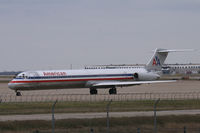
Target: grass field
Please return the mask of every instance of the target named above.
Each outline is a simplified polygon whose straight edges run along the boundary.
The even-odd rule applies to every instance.
[[[0,80],[0,83],[9,83],[10,80]]]
[[[34,103],[0,103],[0,115],[23,114],[34,114],[51,113],[51,109],[53,102],[36,102]],[[106,106],[108,102],[104,101],[106,102],[58,102],[56,105],[55,109],[55,113],[71,113],[90,112],[105,112],[106,110]],[[111,103],[110,110],[114,112],[129,111],[152,111],[153,107],[154,101],[148,100],[150,101],[133,101],[113,102]],[[157,107],[157,110],[173,110],[194,109],[200,109],[200,100],[163,100],[165,101],[160,101]]]
[[[100,119],[76,119],[60,120],[56,120],[55,123],[55,128],[56,133],[87,133],[91,131],[89,130],[93,127],[94,133],[105,133],[106,131],[106,121],[105,117]],[[190,116],[184,115],[186,116],[161,116],[157,118],[158,132],[160,133],[179,132],[183,132],[183,127],[186,126],[188,130],[188,133],[190,130],[190,133],[194,133],[194,129],[197,133],[199,131],[200,117],[199,115],[194,115]],[[137,128],[140,128],[142,133],[152,133],[153,131],[153,117],[132,117],[130,118],[111,118],[110,121],[110,133],[136,133]],[[9,121],[7,122],[0,122],[0,132],[3,133],[33,133],[37,131],[37,129],[39,133],[50,133],[51,131],[51,121]]]
[[[158,124],[158,133],[167,133],[172,132],[179,133],[183,132],[183,127],[186,126],[189,133],[196,133],[200,131],[200,115],[187,115],[183,116],[160,116],[157,118]],[[55,125],[56,133],[86,133],[90,132],[90,129],[93,128],[95,133],[106,133],[106,118],[100,118],[98,119],[76,119],[56,120]],[[153,133],[153,117],[131,117],[129,118],[110,118],[110,133],[135,133],[138,128],[140,128],[142,133]],[[51,121],[45,121],[33,120],[31,121],[14,121],[0,122],[0,133],[36,133],[37,130],[40,133],[51,133]],[[33,103],[0,103],[0,115],[19,114],[30,114],[47,113],[51,113],[52,102],[37,102]],[[108,102],[57,102],[55,109],[55,113],[95,112],[106,112],[106,106]],[[153,110],[154,101],[125,101],[123,102],[112,102],[110,108],[111,111],[148,111]],[[200,100],[169,100],[165,101],[160,101],[157,107],[157,110],[170,110],[193,109],[200,109]]]
[[[7,83],[11,80],[13,80],[11,79],[15,76],[10,75],[12,76],[6,75],[0,75],[0,83]]]

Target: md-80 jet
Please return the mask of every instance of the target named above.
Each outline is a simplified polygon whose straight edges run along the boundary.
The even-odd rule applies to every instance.
[[[160,77],[159,72],[160,74],[162,66],[169,52],[186,51],[184,50],[174,50],[160,49],[156,49],[152,57],[146,66],[124,69],[93,69],[71,70],[56,70],[34,71],[29,71],[23,72],[17,75],[13,80],[8,83],[8,87],[13,90],[15,90],[17,96],[22,96],[20,91],[27,90],[39,90],[56,89],[60,89],[83,88],[90,88],[90,94],[98,94],[98,90],[96,89],[105,88],[105,89],[109,88],[109,94],[117,94],[117,90],[116,87],[120,87],[136,85],[156,83],[169,82],[173,82],[175,81],[165,80],[164,81],[158,80]]]

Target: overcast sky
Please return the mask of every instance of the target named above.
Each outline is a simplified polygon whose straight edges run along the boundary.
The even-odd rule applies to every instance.
[[[96,64],[146,64],[152,55],[151,51],[156,48],[179,49],[195,49],[195,52],[177,53],[171,53],[167,58],[166,63],[200,63],[200,0],[0,0],[0,71],[23,70],[68,69],[72,63],[74,67]]]

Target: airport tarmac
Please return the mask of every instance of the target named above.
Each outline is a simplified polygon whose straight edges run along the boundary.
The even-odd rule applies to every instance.
[[[49,102],[57,100],[60,101],[107,101],[111,99],[114,101],[140,100],[154,100],[159,98],[163,100],[173,100],[200,99],[200,81],[198,80],[177,80],[176,82],[166,83],[149,84],[145,84],[137,86],[125,87],[121,88],[117,88],[118,94],[116,95],[109,95],[108,91],[110,90],[108,89],[98,89],[98,95],[90,95],[89,90],[89,88],[79,89],[67,89],[45,90],[25,91],[21,91],[22,95],[20,97],[15,95],[15,91],[12,90],[8,88],[7,83],[0,83],[0,101],[3,102]]]
[[[121,88],[119,87],[117,88],[118,94],[137,93],[164,93],[183,92],[200,92],[200,80],[177,80],[176,82],[168,83],[163,83],[149,84],[145,84],[136,86],[126,87]],[[27,95],[48,94],[89,94],[89,88],[84,88],[82,89],[64,89],[48,90],[44,90],[26,91],[21,91],[23,95]],[[6,94],[15,95],[15,93],[13,90],[9,89],[7,83],[0,83],[0,94]],[[98,89],[98,94],[108,94],[108,90],[110,89]]]
[[[93,113],[57,113],[55,114],[55,118],[56,120],[63,119],[85,119],[102,118],[106,118],[107,114],[106,112],[95,112]],[[0,117],[0,121],[17,121],[34,120],[51,120],[52,118],[52,114],[32,114],[30,115],[1,115]],[[153,116],[154,112],[152,111],[142,111],[138,112],[110,112],[110,117],[120,118],[121,117],[131,117],[148,116]],[[170,110],[168,111],[157,111],[157,116],[178,115],[196,115],[200,114],[200,110]]]

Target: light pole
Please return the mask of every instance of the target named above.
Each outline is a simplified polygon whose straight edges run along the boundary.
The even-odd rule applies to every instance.
[[[160,100],[160,98],[158,99],[154,102],[154,133],[157,133],[157,123],[156,110],[157,105]]]
[[[54,111],[55,106],[57,102],[57,99],[52,106],[52,133],[56,132],[55,131],[55,124]]]
[[[108,102],[107,107],[107,133],[109,133],[109,125],[110,127],[109,122],[109,111],[110,105],[112,101],[112,99]]]

